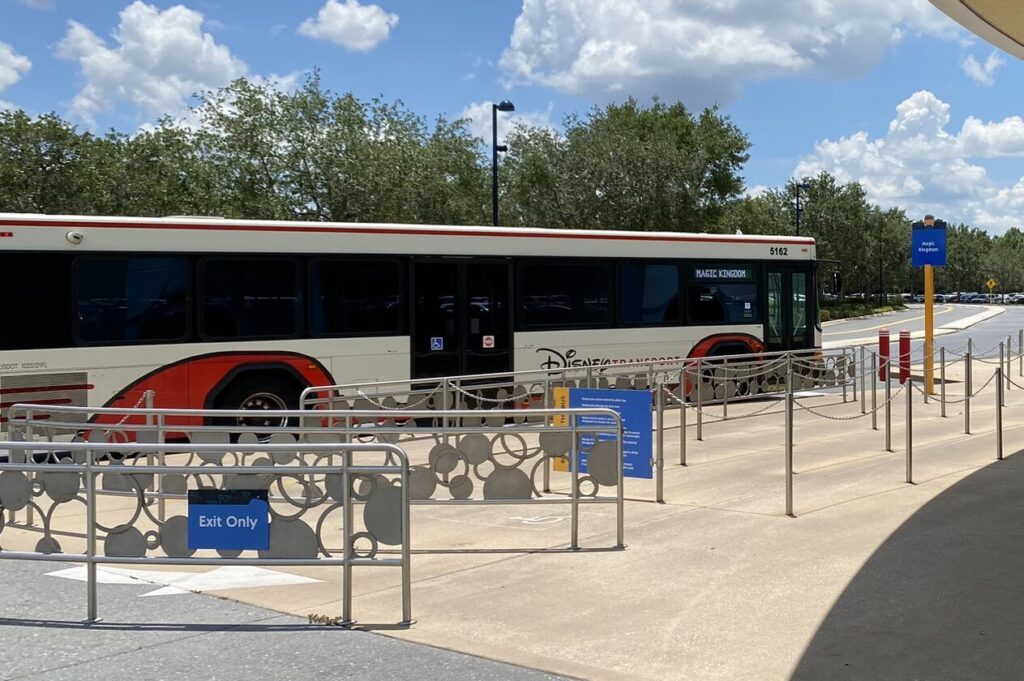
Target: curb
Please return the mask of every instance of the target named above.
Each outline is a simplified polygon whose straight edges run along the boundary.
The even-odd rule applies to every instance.
[[[987,306],[984,311],[961,320],[938,327],[933,331],[935,337],[956,333],[967,329],[1004,313],[1005,307]],[[875,336],[839,341],[823,342],[822,349],[830,349],[853,346],[867,345],[877,343],[879,337]],[[920,339],[925,336],[924,329],[910,333],[911,339]]]
[[[886,312],[883,312],[844,318],[821,323],[823,328],[829,326],[853,320],[861,320],[882,317],[895,314],[912,308],[906,307],[901,310],[894,310]]]

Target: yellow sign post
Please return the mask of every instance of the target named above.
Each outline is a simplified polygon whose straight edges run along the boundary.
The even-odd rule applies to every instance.
[[[934,368],[933,364],[934,342],[934,267],[930,265],[924,265],[924,274],[925,316],[925,338],[924,349],[925,371],[925,391],[927,395],[935,395],[934,384]]]
[[[998,286],[998,282],[991,277],[986,281],[986,286],[989,290],[989,294],[991,295],[992,291]]]
[[[934,394],[934,266],[944,266],[946,262],[946,222],[937,220],[931,215],[926,215],[922,221],[911,224],[911,265],[923,267],[924,279],[925,329],[925,339],[923,352],[924,368],[924,381],[926,394]]]

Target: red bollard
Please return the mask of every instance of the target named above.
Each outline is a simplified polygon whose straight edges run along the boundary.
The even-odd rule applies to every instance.
[[[904,330],[900,331],[899,340],[899,380],[900,384],[904,384],[910,377],[911,341],[909,331]]]
[[[888,367],[890,351],[890,343],[889,330],[885,328],[879,330],[879,381],[886,381],[888,376]]]

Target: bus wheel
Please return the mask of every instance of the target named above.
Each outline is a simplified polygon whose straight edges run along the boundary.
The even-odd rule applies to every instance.
[[[253,412],[252,416],[229,417],[222,420],[223,425],[235,425],[247,428],[278,428],[293,425],[289,422],[298,420],[285,417],[264,415],[259,412],[290,410],[297,409],[300,389],[293,382],[275,376],[253,377],[242,377],[227,388],[217,401],[216,409],[244,410]]]

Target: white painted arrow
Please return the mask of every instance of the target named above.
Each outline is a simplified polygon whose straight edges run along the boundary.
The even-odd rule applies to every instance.
[[[250,566],[226,566],[203,572],[188,572],[128,569],[104,566],[97,566],[97,582],[107,584],[136,584],[145,583],[162,586],[156,590],[145,593],[140,596],[158,596],[183,594],[193,592],[215,591],[270,586],[282,586],[320,582],[313,578]],[[87,581],[87,566],[77,566],[52,572],[46,575],[81,581]]]

